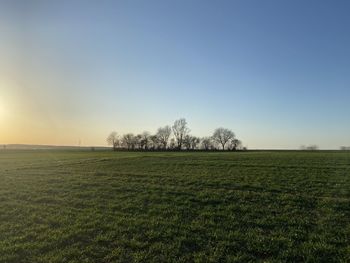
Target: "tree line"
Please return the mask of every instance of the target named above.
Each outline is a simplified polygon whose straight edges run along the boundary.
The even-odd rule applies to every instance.
[[[234,151],[247,149],[242,144],[242,142],[236,138],[234,132],[226,128],[217,128],[211,136],[203,137],[198,137],[191,135],[186,119],[182,118],[175,121],[171,127],[168,125],[159,128],[155,134],[152,134],[146,131],[140,134],[135,135],[132,133],[128,133],[121,135],[114,131],[110,133],[107,139],[108,145],[111,145],[114,151],[119,150],[142,150],[146,151],[163,150],[203,150],[207,151],[222,150],[229,150]]]

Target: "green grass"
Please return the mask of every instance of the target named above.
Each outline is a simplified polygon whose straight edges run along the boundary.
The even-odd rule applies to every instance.
[[[0,151],[0,262],[229,262],[245,262],[254,261],[277,262],[350,262],[350,153],[342,152],[253,152],[231,153],[156,153],[53,151],[9,151]]]

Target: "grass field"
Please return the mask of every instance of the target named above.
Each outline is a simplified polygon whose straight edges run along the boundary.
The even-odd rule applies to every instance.
[[[229,262],[244,262],[255,261],[278,262],[350,262],[350,152],[253,152],[231,153],[159,153],[56,151],[8,151],[0,151],[0,262]]]

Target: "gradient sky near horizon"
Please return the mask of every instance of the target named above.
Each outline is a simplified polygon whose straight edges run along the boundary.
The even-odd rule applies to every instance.
[[[193,134],[199,136],[210,135],[216,127],[230,127],[248,148],[298,148],[302,145],[316,144],[325,149],[338,148],[343,145],[350,146],[350,1],[294,0],[255,0],[209,1],[205,0],[91,1],[0,0],[0,143],[75,145],[106,145],[106,137],[112,131],[137,133],[146,130],[154,133],[158,127],[166,125],[181,117],[186,118]]]

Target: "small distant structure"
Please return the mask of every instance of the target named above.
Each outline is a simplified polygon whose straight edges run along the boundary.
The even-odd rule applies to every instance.
[[[6,150],[7,146],[5,145],[3,145],[3,149]]]

